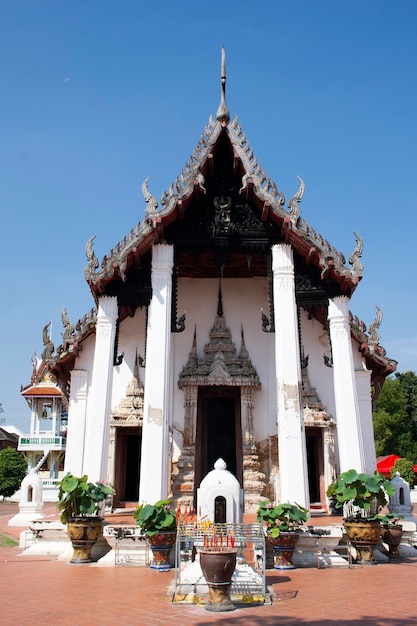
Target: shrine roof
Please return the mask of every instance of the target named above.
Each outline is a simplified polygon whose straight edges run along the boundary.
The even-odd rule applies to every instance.
[[[41,384],[37,385],[32,385],[25,389],[21,391],[21,395],[26,398],[35,397],[55,397],[53,396],[61,397],[62,395],[60,389],[56,386],[48,386]]]

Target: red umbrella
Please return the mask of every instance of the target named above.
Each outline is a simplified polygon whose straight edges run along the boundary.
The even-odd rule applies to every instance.
[[[389,478],[391,477],[391,469],[394,465],[396,460],[401,458],[403,458],[399,456],[394,454],[392,454],[385,457],[379,457],[380,459],[377,465],[377,471],[383,476]],[[414,472],[417,473],[417,465],[414,465]]]

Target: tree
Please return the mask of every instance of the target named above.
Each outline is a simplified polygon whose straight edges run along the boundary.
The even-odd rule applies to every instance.
[[[379,396],[373,416],[375,442],[377,455],[386,455],[394,453],[417,463],[417,375],[411,372],[398,373],[392,378],[386,380]]]
[[[414,471],[414,466],[412,462],[404,458],[400,458],[395,461],[394,465],[391,469],[391,477],[394,477],[398,471],[403,480],[409,483],[410,487],[413,488],[415,476]]]
[[[0,451],[0,494],[4,497],[11,497],[19,487],[27,471],[27,465],[22,455],[15,448],[9,447]]]
[[[414,441],[417,441],[417,375],[410,371],[403,373],[397,373],[396,377],[399,383],[405,403],[404,408]]]

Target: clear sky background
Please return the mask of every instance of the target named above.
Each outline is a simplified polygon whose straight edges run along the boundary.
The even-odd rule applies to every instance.
[[[143,216],[145,206],[140,183],[150,175],[149,191],[159,199],[187,162],[211,113],[215,117],[220,95],[220,49],[224,44],[227,56],[227,101],[232,116],[236,115],[260,163],[289,200],[298,187],[297,174],[307,184],[301,206],[303,218],[347,257],[355,246],[354,230],[364,239],[364,277],[352,299],[350,309],[369,326],[376,316],[375,304],[382,307],[381,344],[398,364],[398,371],[417,370],[416,288],[417,212],[416,165],[417,127],[417,2],[413,0],[271,0],[258,3],[246,0],[198,2],[194,1],[22,0],[15,2],[0,0],[0,48],[1,70],[0,125],[1,295],[0,322],[0,397],[6,422],[28,430],[30,410],[20,395],[20,386],[30,383],[32,353],[42,354],[42,327],[52,319],[52,338],[56,347],[62,342],[61,310],[65,307],[73,324],[95,304],[84,278],[86,240],[96,234],[95,251],[100,260]]]

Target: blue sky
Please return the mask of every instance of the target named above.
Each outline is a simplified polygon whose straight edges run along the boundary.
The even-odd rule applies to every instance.
[[[29,412],[19,387],[30,382],[32,353],[42,354],[42,327],[51,320],[54,345],[61,344],[61,310],[66,307],[73,324],[94,304],[84,277],[86,240],[96,234],[95,251],[100,260],[142,217],[145,205],[140,183],[150,175],[149,189],[158,199],[184,167],[210,115],[216,113],[220,92],[220,49],[224,44],[227,56],[227,100],[232,116],[236,114],[259,161],[288,199],[298,187],[297,174],[305,180],[306,189],[301,205],[302,217],[348,257],[355,245],[354,230],[364,238],[364,277],[352,299],[351,310],[368,325],[375,319],[377,303],[382,309],[381,342],[390,357],[399,361],[398,371],[417,370],[416,288],[415,269],[417,193],[416,187],[417,105],[417,3],[413,0],[306,0],[254,2],[218,0],[207,3],[158,1],[143,3],[138,1],[70,0],[0,2],[1,97],[0,102],[0,196],[2,245],[0,331],[0,397],[6,422],[28,429]]]

